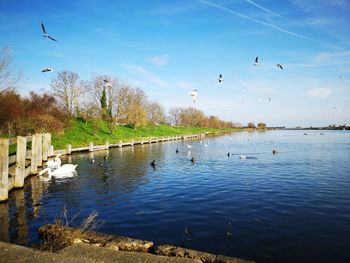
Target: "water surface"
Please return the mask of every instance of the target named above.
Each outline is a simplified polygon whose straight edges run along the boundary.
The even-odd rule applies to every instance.
[[[269,132],[235,133],[217,137],[208,137],[202,140],[177,141],[123,148],[109,149],[109,160],[104,160],[105,151],[94,153],[95,163],[90,163],[88,152],[62,158],[63,163],[68,162],[78,164],[77,177],[41,182],[36,176],[27,180],[24,191],[11,191],[8,207],[1,205],[2,224],[1,229],[2,239],[21,244],[30,244],[38,241],[37,228],[46,223],[52,223],[56,217],[62,215],[63,206],[67,209],[70,217],[76,216],[76,224],[93,211],[98,211],[104,224],[98,230],[102,232],[150,240],[158,244],[167,243],[224,255],[240,257],[261,262],[350,262],[350,133],[346,131],[328,131],[322,136],[319,131],[310,131],[310,136],[305,136],[303,131],[273,131]],[[240,154],[256,158],[252,159],[239,159]],[[156,161],[156,170],[149,165],[152,160]],[[272,155],[272,149],[278,150],[278,154]],[[195,156],[195,164],[189,161]],[[227,156],[228,151],[234,155]]]

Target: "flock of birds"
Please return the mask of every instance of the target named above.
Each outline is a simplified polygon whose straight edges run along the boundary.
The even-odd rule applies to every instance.
[[[229,152],[228,151],[227,156],[230,157],[234,155],[239,155],[239,159],[243,160],[248,159],[258,159],[257,157],[253,156],[249,156],[241,154],[236,154]],[[150,166],[154,169],[152,170],[156,170],[156,160],[153,159],[151,163],[150,161]],[[189,144],[186,145],[189,150],[188,152],[189,156],[191,152],[190,151],[191,148],[194,148],[194,146],[193,146]],[[191,165],[195,164],[196,160],[194,156],[192,156],[190,160],[190,162],[193,164]],[[273,149],[272,152],[273,155],[275,155],[279,152],[275,149]],[[179,149],[177,148],[176,147],[175,153],[177,154],[179,153]],[[206,143],[202,145],[205,147],[208,147],[208,143]],[[202,144],[202,141],[199,142]]]
[[[194,104],[196,101],[196,99],[198,94],[198,90],[196,89],[195,89],[187,94],[192,97]],[[254,61],[254,66],[260,66],[261,64],[259,62],[259,56],[257,56]],[[222,83],[224,80],[224,78],[222,74],[219,74],[218,79],[217,79],[219,83]],[[277,63],[277,67],[282,70],[284,69],[282,65],[282,64]],[[269,103],[271,100],[271,98],[269,98]]]
[[[43,37],[51,40],[56,42],[57,40],[48,34],[43,23],[41,21],[42,35]],[[195,103],[197,98],[198,92],[197,88],[192,91],[188,93],[192,98],[193,102]],[[41,70],[42,73],[51,72],[55,71],[54,70],[53,68],[49,67],[48,67]],[[224,79],[222,74],[219,74],[217,81],[220,83],[224,82]],[[259,59],[258,55],[255,59],[254,65],[256,66],[260,66]],[[111,86],[111,83],[107,80],[104,79],[103,81],[105,82],[105,86]],[[277,64],[277,67],[283,70],[283,66],[281,64]],[[269,98],[269,101],[271,101],[271,98]]]

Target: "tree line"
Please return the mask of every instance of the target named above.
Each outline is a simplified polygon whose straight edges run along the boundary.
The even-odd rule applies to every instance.
[[[42,93],[31,92],[25,97],[20,95],[16,86],[20,77],[10,70],[11,58],[7,49],[1,49],[0,54],[0,134],[9,136],[31,134],[35,132],[58,132],[69,126],[71,118],[80,118],[87,122],[94,119],[102,119],[109,123],[111,129],[116,125],[127,125],[135,129],[139,127],[151,124],[167,124],[175,126],[211,128],[227,128],[238,127],[236,123],[224,121],[215,116],[207,116],[200,110],[193,107],[184,108],[180,107],[173,108],[168,111],[159,103],[148,99],[147,94],[141,89],[132,86],[108,75],[93,75],[90,80],[82,80],[78,73],[68,70],[59,71],[50,82],[50,91]]]

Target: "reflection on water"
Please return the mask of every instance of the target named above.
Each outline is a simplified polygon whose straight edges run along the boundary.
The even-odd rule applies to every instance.
[[[0,204],[0,239],[23,244],[37,243],[37,228],[43,224],[53,222],[56,217],[62,215],[63,207],[67,208],[71,216],[77,215],[77,221],[81,220],[95,209],[105,222],[100,231],[108,233],[152,240],[158,243],[167,243],[215,253],[241,257],[263,262],[350,262],[349,250],[350,238],[350,132],[328,132],[323,136],[316,132],[310,132],[310,136],[303,136],[303,131],[284,131],[260,133],[240,133],[194,141],[159,143],[78,154],[62,157],[63,162],[78,164],[76,177],[51,180],[45,183],[34,176],[27,180],[24,189],[11,192],[8,204]],[[152,160],[156,162],[156,170],[149,165]],[[253,158],[239,159],[240,155]],[[277,149],[277,153],[273,154],[271,149]],[[196,162],[191,163],[192,156]]]

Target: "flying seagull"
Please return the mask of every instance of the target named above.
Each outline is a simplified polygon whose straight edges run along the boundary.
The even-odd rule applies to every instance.
[[[255,63],[254,64],[255,66],[259,66],[260,64],[259,65],[259,60],[258,55],[255,59]]]
[[[277,68],[278,67],[282,70],[283,70],[283,66],[281,64],[277,64]]]
[[[48,35],[46,31],[43,23],[41,21],[41,26],[43,31],[43,35],[42,36],[46,38],[48,38],[54,41],[58,41],[57,40]]]
[[[194,90],[190,92],[189,93],[189,94],[192,98],[194,102],[195,103],[197,95],[198,93],[196,88],[195,90]]]
[[[105,82],[105,86],[108,87],[112,86],[111,85],[111,84],[108,80],[104,79],[102,80]]]
[[[42,73],[49,72],[53,72],[53,69],[51,68],[45,68],[41,70]]]
[[[222,74],[219,74],[218,80],[220,84],[223,80],[224,81]]]

